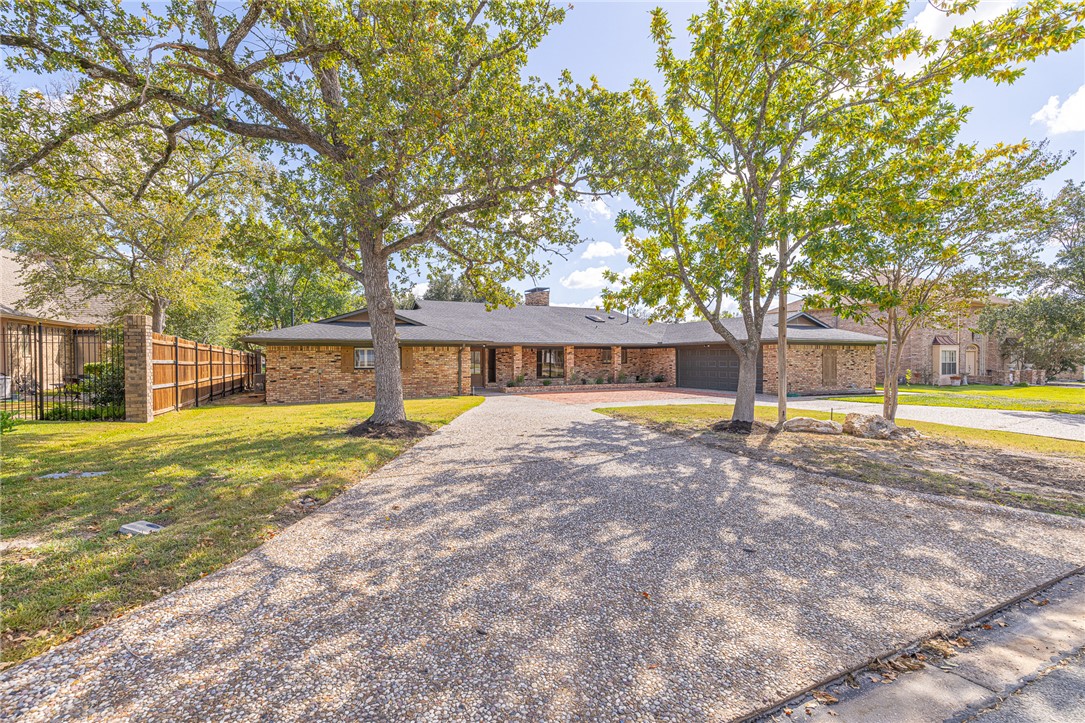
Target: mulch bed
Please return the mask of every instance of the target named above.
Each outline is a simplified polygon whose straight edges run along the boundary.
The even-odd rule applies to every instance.
[[[433,433],[433,429],[424,423],[413,421],[405,421],[389,423],[375,423],[367,421],[346,430],[349,436],[373,439],[412,439],[426,436]]]

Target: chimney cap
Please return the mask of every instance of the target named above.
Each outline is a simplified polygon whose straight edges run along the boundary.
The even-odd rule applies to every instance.
[[[539,292],[544,291],[548,291],[551,289],[548,287],[543,287],[535,287],[527,290],[525,293]]]

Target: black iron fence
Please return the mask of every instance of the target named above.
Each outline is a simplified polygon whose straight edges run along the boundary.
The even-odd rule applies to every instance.
[[[68,420],[104,420],[123,419],[125,415],[124,392],[124,356],[123,329],[118,326],[75,328],[4,320],[0,325],[0,409],[23,419]]]

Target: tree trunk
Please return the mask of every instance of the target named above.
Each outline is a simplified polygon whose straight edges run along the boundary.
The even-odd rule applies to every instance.
[[[157,296],[152,300],[152,331],[158,333],[163,333],[166,325],[166,310],[169,302]]]
[[[395,326],[395,311],[386,262],[375,250],[371,239],[362,239],[359,244],[362,258],[362,274],[375,356],[375,409],[368,421],[377,424],[387,424],[406,421],[397,334]]]
[[[894,422],[898,404],[898,381],[902,346],[900,342],[895,342],[891,333],[886,351],[885,379],[883,389],[883,417]]]
[[[758,373],[757,362],[760,350],[760,340],[747,341],[739,355],[739,375],[734,408],[731,421],[752,424],[754,417],[757,377]]]
[[[778,396],[778,407],[777,424],[781,425],[787,420],[787,396],[788,388],[786,355],[787,351],[787,293],[781,283],[778,305],[777,338]]]

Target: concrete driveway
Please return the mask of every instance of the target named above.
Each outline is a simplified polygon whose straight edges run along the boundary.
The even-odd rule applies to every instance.
[[[1085,525],[1077,520],[881,489],[762,464],[604,417],[580,406],[497,396],[465,414],[329,504],[234,564],[179,591],[0,675],[0,718],[7,720],[617,720],[727,720],[756,710],[830,675],[968,616],[1085,563]]]

